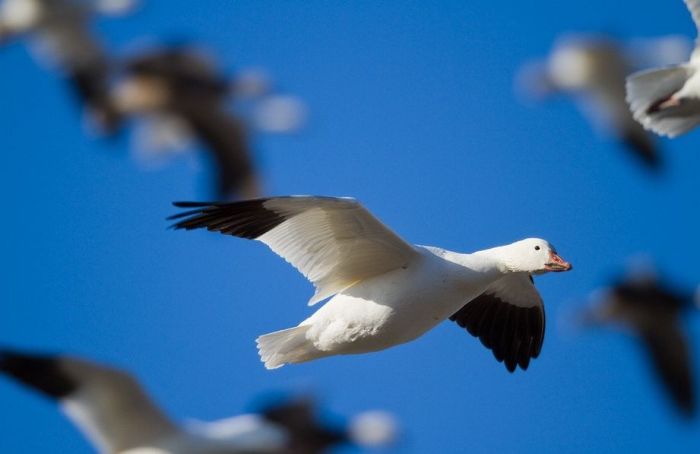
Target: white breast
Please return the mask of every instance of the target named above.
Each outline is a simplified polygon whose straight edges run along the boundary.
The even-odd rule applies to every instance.
[[[492,281],[493,277],[457,265],[438,256],[431,250],[420,248],[421,258],[405,269],[399,269],[362,282],[337,295],[300,325],[311,325],[309,336],[319,349],[336,353],[360,353],[379,350],[410,341],[415,339],[455,313],[467,302],[481,294]]]

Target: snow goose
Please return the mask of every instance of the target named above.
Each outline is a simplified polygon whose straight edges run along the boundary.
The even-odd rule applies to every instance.
[[[373,352],[414,340],[449,317],[482,341],[511,372],[518,366],[526,370],[531,359],[539,355],[543,342],[545,322],[542,300],[533,284],[532,274],[571,270],[571,265],[560,258],[549,243],[540,239],[528,239],[467,255],[429,246],[413,246],[399,237],[354,199],[310,196],[287,196],[229,203],[179,202],[174,205],[188,210],[171,217],[176,220],[175,228],[188,230],[201,228],[263,242],[295,267],[315,285],[316,291],[309,301],[309,306],[330,298],[320,309],[296,327],[261,336],[257,340],[260,356],[266,367],[272,369],[291,363],[299,363],[333,355]]]
[[[243,72],[231,82],[216,66],[213,58],[198,49],[182,46],[171,46],[144,52],[125,62],[124,76],[113,91],[113,99],[123,114],[139,119],[140,133],[135,149],[147,158],[162,157],[170,152],[188,148],[195,139],[209,152],[217,172],[216,191],[218,197],[227,199],[259,197],[262,192],[249,141],[249,132],[253,130],[274,133],[292,132],[303,126],[303,103],[291,96],[272,95],[269,80],[258,72]]]
[[[226,103],[229,91],[229,83],[216,69],[212,60],[198,50],[176,46],[146,52],[125,62],[125,75],[113,91],[113,99],[122,114],[154,120],[149,126],[159,125],[175,131],[168,131],[167,137],[176,137],[182,141],[188,141],[191,137],[199,140],[210,154],[217,170],[216,192],[220,198],[260,196],[258,177],[253,165],[246,131],[240,120],[227,110]],[[157,150],[168,149],[157,144],[150,144]],[[163,131],[154,130],[148,132],[163,133]]]
[[[108,80],[110,75],[110,61],[105,51],[90,29],[90,18],[96,14],[123,14],[134,8],[136,2],[132,0],[4,0],[0,5],[0,41],[8,41],[16,37],[28,36],[33,42],[37,57],[55,66],[66,75],[79,99],[87,108],[91,120],[104,132],[113,132],[118,126],[120,118],[111,102],[109,94]]]
[[[226,454],[249,453],[309,454],[325,452],[328,448],[342,444],[353,443],[368,447],[382,445],[392,441],[396,431],[394,419],[385,412],[375,411],[362,413],[354,418],[347,429],[328,426],[318,418],[312,401],[295,399],[270,406],[259,413],[241,415],[215,422],[194,422],[185,427],[178,426],[156,406],[132,376],[121,370],[74,357],[28,353],[9,349],[0,349],[0,372],[41,394],[60,402],[62,409],[101,453],[118,454],[154,453],[163,454]]]
[[[658,378],[679,410],[688,417],[693,414],[696,408],[691,353],[686,331],[681,319],[682,314],[693,307],[693,293],[676,290],[666,285],[650,270],[631,272],[626,278],[617,280],[608,288],[595,292],[598,303],[584,312],[582,317],[584,324],[590,326],[615,325],[630,332],[637,338],[645,351]]]
[[[581,110],[597,128],[618,138],[632,151],[639,161],[651,169],[660,169],[661,159],[656,141],[633,118],[626,101],[625,78],[636,69],[660,62],[680,62],[682,51],[688,47],[685,41],[677,37],[665,37],[646,41],[637,40],[628,46],[602,35],[567,35],[558,40],[546,61],[526,64],[519,74],[518,85],[529,95],[538,98],[555,93],[561,93],[574,96]]]
[[[700,124],[700,53],[697,40],[696,47],[692,53],[689,61],[683,64],[648,70],[633,74],[627,80],[627,99],[634,116],[644,127],[651,130],[660,135],[672,138],[685,133]],[[690,12],[696,27],[700,27],[700,0],[684,0]]]

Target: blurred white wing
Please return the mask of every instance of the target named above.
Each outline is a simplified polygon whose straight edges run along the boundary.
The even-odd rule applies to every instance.
[[[191,130],[187,124],[179,117],[162,113],[144,115],[136,125],[132,138],[133,142],[132,151],[137,162],[147,168],[158,167],[172,157],[182,155],[193,147],[193,138]]]
[[[193,421],[188,424],[188,429],[209,439],[225,441],[239,449],[249,449],[258,452],[280,452],[288,441],[288,437],[281,428],[268,422],[258,414],[244,414],[237,416],[213,422],[205,422]]]
[[[307,110],[306,106],[302,100],[296,96],[284,95],[267,96],[262,99],[255,105],[253,113],[253,119],[255,127],[263,132],[272,133],[290,133],[300,130],[306,122],[307,114]]]
[[[96,11],[102,14],[106,15],[119,16],[128,14],[135,10],[139,5],[139,0],[96,0],[95,7]]]

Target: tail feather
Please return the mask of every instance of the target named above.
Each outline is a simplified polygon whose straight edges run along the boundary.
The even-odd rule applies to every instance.
[[[652,108],[661,104],[670,98],[683,87],[689,77],[693,75],[693,70],[686,65],[681,65],[658,69],[654,69],[640,72],[627,77],[627,99],[634,117],[638,121],[647,129],[649,129],[662,136],[675,137],[688,131],[700,123],[700,115],[691,115],[681,107],[675,107],[657,111]]]
[[[267,369],[275,369],[289,363],[297,363],[311,360],[319,357],[319,351],[306,336],[307,332],[310,328],[309,324],[279,331],[260,336],[256,341],[261,360]]]

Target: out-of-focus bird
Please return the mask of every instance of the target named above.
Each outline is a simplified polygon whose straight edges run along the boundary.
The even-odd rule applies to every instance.
[[[175,46],[145,53],[128,61],[125,66],[125,76],[112,92],[115,103],[123,114],[140,117],[149,123],[144,137],[147,142],[144,147],[161,152],[185,147],[193,139],[198,140],[211,155],[217,172],[216,194],[222,199],[260,197],[261,187],[249,140],[249,130],[257,128],[273,132],[289,132],[301,126],[302,107],[290,98],[269,96],[269,85],[267,81],[251,74],[248,78],[231,82],[215,67],[214,62],[203,53],[184,46]],[[246,104],[259,121],[252,125],[229,105],[236,102]],[[261,100],[278,103],[266,110]]]
[[[523,67],[518,76],[518,87],[531,96],[538,98],[557,93],[574,96],[581,109],[595,126],[623,142],[645,166],[651,169],[660,169],[661,159],[657,143],[632,116],[626,101],[625,78],[641,65],[648,65],[655,61],[674,62],[680,61],[683,50],[688,47],[683,39],[678,37],[668,37],[646,42],[637,41],[634,46],[627,46],[603,35],[571,35],[558,39],[546,61],[529,63]]]
[[[121,112],[126,115],[143,115],[157,118],[160,122],[169,121],[168,126],[176,130],[176,136],[187,138],[196,137],[210,153],[214,162],[217,174],[216,191],[219,197],[228,198],[234,196],[255,197],[260,195],[258,176],[254,169],[245,126],[227,108],[226,104],[229,92],[229,82],[202,53],[183,47],[173,47],[144,54],[128,61],[125,66],[126,75],[115,89],[113,97]]]
[[[317,403],[312,398],[291,398],[265,406],[256,413],[245,414],[214,423],[207,423],[206,432],[220,436],[234,437],[240,445],[252,448],[266,445],[277,452],[285,454],[319,454],[341,445],[353,445],[367,447],[376,447],[387,446],[395,441],[398,431],[396,421],[392,415],[384,411],[377,410],[364,412],[352,418],[346,426],[322,422],[323,418],[319,416]],[[279,440],[285,441],[283,448]]]
[[[250,453],[299,454],[321,453],[332,447],[348,443],[369,447],[390,443],[396,433],[395,421],[387,412],[363,412],[353,419],[347,428],[333,427],[324,423],[316,414],[312,400],[292,400],[271,406],[259,413],[242,415],[215,422],[196,422],[184,427],[176,424],[156,406],[132,376],[121,370],[82,359],[66,356],[35,354],[0,348],[0,373],[12,378],[31,389],[59,402],[63,411],[92,443],[100,453],[117,454],[155,453],[164,454],[227,454]]]
[[[71,83],[77,96],[85,106],[90,118],[102,132],[112,132],[117,128],[120,118],[111,102],[109,94],[110,60],[99,41],[90,30],[90,21],[95,14],[126,14],[138,3],[134,0],[4,0],[0,5],[0,42],[6,42],[18,37],[26,37],[31,41],[39,59],[57,67]]]
[[[531,359],[539,355],[543,341],[545,324],[543,302],[534,285],[531,275],[571,269],[571,265],[560,258],[549,243],[540,239],[528,239],[504,246],[468,254],[463,254],[433,247],[411,245],[395,234],[354,199],[307,196],[289,196],[228,203],[176,202],[177,207],[192,209],[169,218],[177,220],[175,228],[188,230],[202,228],[244,238],[262,241],[296,268],[315,285],[316,291],[309,305],[331,298],[324,306],[296,327],[261,336],[257,340],[260,355],[267,368],[277,368],[289,363],[299,363],[334,355],[363,353],[377,351],[414,340],[449,317],[482,341],[511,372],[518,366],[526,370]]]
[[[670,287],[661,282],[653,272],[647,270],[630,273],[626,278],[617,280],[611,287],[595,293],[599,303],[586,310],[582,316],[583,326],[616,326],[630,333],[637,338],[645,351],[658,378],[676,405],[685,415],[690,416],[695,412],[696,404],[692,354],[683,320],[686,312],[694,308],[694,298],[692,292],[684,292]]]
[[[688,62],[659,69],[653,69],[636,73],[627,78],[627,98],[634,116],[645,128],[649,129],[662,136],[675,137],[691,130],[700,123],[700,51],[696,40],[696,48],[692,53]],[[696,27],[700,27],[700,0],[684,0],[690,11]]]

